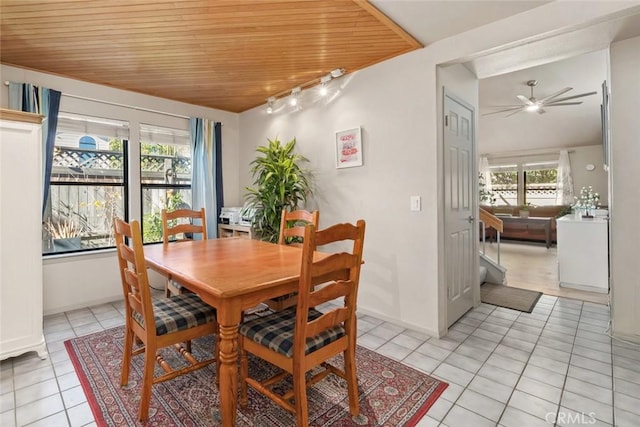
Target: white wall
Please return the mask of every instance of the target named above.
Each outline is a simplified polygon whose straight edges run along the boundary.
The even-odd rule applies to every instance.
[[[138,124],[142,123],[184,129],[188,129],[188,120],[163,113],[184,116],[203,117],[222,122],[223,181],[226,204],[235,205],[239,201],[238,156],[238,114],[206,108],[73,80],[5,65],[0,68],[3,81],[25,82],[48,87],[62,92],[60,111],[83,114],[128,121],[130,125],[130,142],[139,141]],[[117,269],[115,250],[106,250],[105,252],[81,255],[63,255],[44,258],[44,313],[50,314],[122,298],[122,290]],[[140,219],[140,188],[131,186],[129,195],[130,207],[129,214],[131,219]],[[132,142],[130,158],[130,177],[138,183],[140,171],[137,163],[131,163],[139,154],[138,145]],[[8,106],[8,88],[2,84],[0,91],[0,106]],[[76,95],[104,102],[99,102],[76,98],[68,95]],[[16,207],[2,205],[2,209],[12,209]],[[141,109],[156,111],[150,112]]]
[[[297,137],[299,151],[309,157],[316,172],[318,184],[317,206],[321,211],[321,226],[340,221],[352,221],[361,217],[367,220],[365,259],[359,298],[359,309],[435,335],[447,332],[437,305],[443,294],[441,244],[441,181],[438,170],[440,155],[438,125],[440,86],[436,76],[436,65],[452,62],[464,62],[474,55],[509,45],[524,44],[542,34],[548,36],[561,33],[574,26],[581,26],[630,6],[617,3],[596,2],[592,3],[553,2],[518,15],[433,44],[425,48],[373,66],[347,77],[348,81],[340,95],[329,105],[315,104],[295,113],[266,116],[263,106],[241,114],[240,178],[243,186],[250,184],[249,163],[255,156],[254,148],[277,135],[282,139]],[[355,126],[363,126],[364,167],[341,170],[334,169],[334,132]],[[423,211],[409,212],[409,198],[412,194],[423,197]]]
[[[611,45],[611,99],[610,104],[611,122],[611,178],[612,182],[611,199],[611,287],[613,322],[613,331],[615,335],[630,338],[640,343],[640,266],[638,252],[640,237],[639,215],[640,209],[640,190],[637,185],[640,181],[640,127],[638,120],[640,109],[640,37],[626,40]]]
[[[598,193],[600,197],[599,205],[608,205],[608,177],[603,164],[603,145],[589,145],[591,146],[575,147],[571,148],[569,153],[574,187],[574,194],[578,196],[582,187],[592,186],[594,191]],[[588,164],[593,164],[596,168],[592,171],[585,169]]]
[[[359,306],[361,310],[424,329],[433,334],[437,334],[437,300],[429,297],[436,294],[437,280],[428,280],[437,273],[437,257],[428,256],[437,249],[437,224],[428,220],[437,203],[435,144],[426,144],[430,126],[419,116],[432,102],[418,94],[427,90],[419,55],[410,54],[363,70],[333,83],[344,85],[340,94],[329,104],[304,105],[301,111],[268,117],[262,108],[257,108],[241,115],[241,178],[245,177],[244,185],[250,185],[249,162],[255,158],[255,147],[276,136],[285,141],[295,136],[297,140],[297,151],[310,159],[310,166],[314,172],[317,189],[309,208],[319,208],[321,226],[364,218],[367,222],[364,258],[366,262],[360,287]],[[335,169],[335,132],[358,126],[362,127],[364,166],[355,168]],[[420,212],[410,212],[408,199],[412,195],[422,196],[424,209]]]

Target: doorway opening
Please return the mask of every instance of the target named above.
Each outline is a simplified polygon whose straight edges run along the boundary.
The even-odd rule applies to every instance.
[[[475,69],[479,79],[478,157],[494,170],[499,170],[517,167],[518,175],[527,176],[522,166],[558,162],[560,151],[566,149],[569,153],[574,195],[579,196],[581,187],[592,188],[600,194],[600,207],[606,209],[608,202],[609,177],[604,167],[600,110],[602,82],[608,79],[608,48],[572,56],[568,54],[561,60],[514,70],[513,66],[506,73],[495,69],[485,76],[477,63],[466,65],[471,69]],[[541,292],[545,294],[604,304],[608,304],[609,294],[559,286],[558,248],[563,246],[556,238],[556,217],[559,212],[566,213],[574,201],[562,200],[556,203],[554,188],[532,188],[524,179],[519,183],[507,183],[495,182],[482,190],[491,194],[483,201],[495,211],[504,210],[507,216],[513,210],[515,215],[526,207],[530,217],[549,217],[553,225],[553,240],[550,245],[540,242],[519,241],[516,233],[515,240],[502,239],[500,246],[500,264],[506,268],[506,285]],[[536,97],[540,99],[565,89],[565,96],[596,92],[594,96],[586,96],[570,100],[572,104],[548,108],[542,113],[534,110],[514,109],[528,92],[527,82],[537,79]],[[497,244],[487,242],[484,246],[486,255],[497,260]],[[488,106],[510,106],[510,110],[497,113],[499,109]],[[534,199],[531,191],[538,192]]]

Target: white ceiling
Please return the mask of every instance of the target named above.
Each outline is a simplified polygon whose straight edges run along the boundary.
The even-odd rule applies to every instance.
[[[478,129],[478,144],[480,153],[494,153],[498,152],[573,146],[593,145],[601,143],[600,106],[602,99],[601,85],[607,77],[608,53],[606,49],[563,60],[480,80],[479,90],[480,108],[480,117]],[[530,96],[530,88],[525,84],[529,80],[537,80],[539,84],[534,89],[534,95],[538,100],[569,86],[574,89],[561,96],[572,96],[597,90],[597,95],[576,99],[582,105],[547,107],[544,114],[526,111],[507,117],[508,113],[501,113],[484,116],[482,114],[497,110],[486,107],[496,105],[521,104],[516,95]]]
[[[640,35],[640,11],[634,9],[635,15],[618,17],[580,29],[476,58],[465,65],[480,78],[479,91],[480,114],[489,111],[484,106],[520,103],[515,95],[531,96],[526,81],[534,79],[539,81],[533,93],[540,98],[566,87],[574,88],[564,96],[596,91],[597,95],[581,98],[582,105],[548,108],[545,114],[519,113],[506,119],[503,115],[480,116],[478,131],[478,148],[480,153],[490,153],[599,144],[601,132],[600,122],[601,84],[607,77],[608,47],[612,42]],[[548,1],[486,1],[372,0],[373,4],[418,40],[427,45],[441,39],[544,5]]]
[[[448,0],[369,0],[372,4],[408,32],[425,46],[448,37],[491,23],[542,5],[549,2],[549,0],[539,1],[493,1],[489,0],[483,1],[474,0],[470,1]]]

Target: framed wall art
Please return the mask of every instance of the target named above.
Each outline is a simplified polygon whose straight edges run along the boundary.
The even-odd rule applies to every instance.
[[[337,132],[336,133],[336,168],[344,168],[362,166],[363,164],[361,132],[361,128],[359,127]]]

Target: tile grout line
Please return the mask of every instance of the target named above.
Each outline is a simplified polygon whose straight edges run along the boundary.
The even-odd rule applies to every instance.
[[[584,300],[580,307],[580,315],[578,320],[578,324],[576,326],[576,332],[573,339],[570,356],[567,366],[567,370],[565,374],[563,383],[561,391],[560,399],[558,403],[558,408],[556,413],[554,425],[558,427],[558,419],[562,405],[563,398],[565,394],[565,390],[568,377],[568,373],[571,366],[571,360],[573,357],[573,351],[576,345],[575,343],[577,338],[578,331],[584,307]]]

